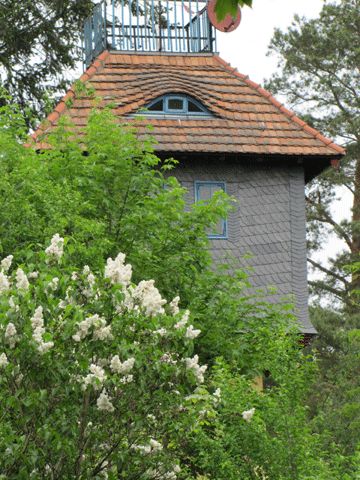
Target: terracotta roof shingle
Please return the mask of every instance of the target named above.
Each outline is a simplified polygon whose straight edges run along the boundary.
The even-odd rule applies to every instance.
[[[338,158],[345,154],[344,149],[309,126],[281,104],[268,92],[252,81],[246,76],[239,73],[217,55],[209,54],[131,54],[104,51],[79,79],[83,82],[87,82],[95,88],[96,94],[103,99],[103,104],[111,103],[116,105],[115,113],[121,117],[130,116],[159,96],[169,93],[178,93],[187,94],[197,99],[213,114],[213,118],[205,117],[191,118],[147,117],[140,125],[140,136],[144,131],[145,124],[151,123],[154,127],[152,134],[157,141],[156,150],[166,152],[185,152],[261,154],[315,156]],[[47,132],[57,123],[59,116],[65,113],[70,116],[76,126],[80,129],[85,126],[92,105],[90,99],[76,95],[72,87],[47,119],[32,136],[40,148]],[[67,106],[68,99],[72,99],[72,106]]]

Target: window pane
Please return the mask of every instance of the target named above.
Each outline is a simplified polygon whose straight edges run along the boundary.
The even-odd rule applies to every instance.
[[[147,109],[150,111],[163,111],[163,100],[160,100],[156,102]]]
[[[202,112],[203,110],[197,105],[193,102],[189,100],[188,103],[188,111],[191,112]]]
[[[212,196],[212,188],[211,184],[202,184],[198,185],[198,200],[200,200],[204,201],[205,200],[209,200]]]
[[[169,98],[168,101],[168,109],[171,110],[183,110],[184,106],[184,100],[179,98]]]

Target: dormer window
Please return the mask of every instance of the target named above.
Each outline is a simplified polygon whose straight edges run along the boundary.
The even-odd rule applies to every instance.
[[[158,98],[149,104],[146,108],[145,114],[156,115],[158,114],[163,115],[170,115],[205,116],[212,116],[210,112],[199,102],[193,98],[185,95],[177,94],[169,94]]]

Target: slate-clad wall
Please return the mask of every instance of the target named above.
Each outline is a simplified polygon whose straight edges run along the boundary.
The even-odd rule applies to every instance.
[[[277,293],[268,297],[272,301],[278,301],[289,295],[295,294],[298,318],[306,333],[315,332],[309,321],[307,306],[308,299],[306,269],[305,214],[304,187],[304,174],[302,165],[287,166],[283,165],[276,166],[256,161],[239,162],[194,160],[181,162],[173,173],[188,190],[188,202],[194,202],[194,181],[221,181],[226,182],[227,193],[236,199],[235,210],[228,216],[228,239],[210,239],[214,259],[229,259],[234,263],[249,268],[251,281],[255,289],[275,285]]]

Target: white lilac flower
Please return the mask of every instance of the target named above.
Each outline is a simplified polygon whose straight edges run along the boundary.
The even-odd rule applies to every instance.
[[[16,344],[17,340],[17,332],[16,328],[14,324],[10,322],[7,326],[5,332],[5,339],[6,343],[11,347],[9,348],[14,348]]]
[[[54,346],[54,342],[44,342],[43,335],[45,332],[43,314],[43,310],[42,306],[37,307],[31,320],[31,324],[33,329],[33,334],[32,336],[37,345],[37,349],[39,353],[43,354],[47,352]]]
[[[148,444],[142,445],[140,445],[134,444],[131,448],[138,451],[143,454],[147,454],[160,452],[163,448],[162,444],[156,440],[152,438],[151,438]]]
[[[162,444],[154,439],[152,438],[151,438],[149,443],[151,447],[152,451],[161,451],[163,448]]]
[[[73,340],[79,342],[85,338],[90,332],[90,328],[94,326],[93,338],[96,340],[104,340],[112,338],[111,326],[107,324],[105,319],[97,314],[89,317],[82,321],[78,323],[78,331],[72,336]]]
[[[0,272],[0,294],[3,293],[7,292],[10,288],[10,283],[8,277],[2,272]]]
[[[23,270],[20,268],[18,268],[16,272],[16,287],[20,290],[28,290],[29,286],[29,282],[27,277]]]
[[[133,369],[135,362],[135,358],[132,357],[128,359],[123,362],[121,362],[119,357],[120,356],[116,355],[112,357],[110,364],[110,369],[111,369],[113,373],[126,374],[127,374]]]
[[[8,272],[11,266],[13,258],[13,255],[9,255],[3,259],[0,264],[1,268],[4,273]]]
[[[47,255],[48,259],[53,259],[57,261],[63,256],[64,239],[57,233],[52,237],[50,245],[46,248],[45,253]]]
[[[0,354],[0,368],[6,367],[8,364],[9,363],[7,357],[5,353],[1,353],[3,354]]]
[[[58,287],[59,283],[59,278],[57,277],[55,277],[48,283],[47,288],[53,291],[56,291]]]
[[[242,412],[242,416],[245,421],[250,422],[255,412],[255,408],[251,408],[250,410],[246,410]]]
[[[165,336],[167,332],[168,331],[164,328],[160,328],[160,329],[154,331],[153,333],[161,336]]]
[[[93,287],[95,283],[96,278],[93,274],[93,273],[90,272],[87,277],[87,280],[91,288],[92,287]]]
[[[179,322],[177,322],[174,326],[175,329],[179,329],[184,327],[187,323],[189,319],[190,313],[190,311],[186,309],[182,317]]]
[[[197,354],[192,358],[186,358],[185,360],[186,368],[189,370],[193,370],[193,372],[198,383],[203,383],[204,381],[204,374],[207,369],[207,365],[200,366],[198,363],[199,358]]]
[[[164,310],[163,305],[167,302],[161,296],[159,291],[154,285],[154,280],[149,280],[147,281],[143,280],[137,285],[132,293],[133,298],[140,306],[144,311],[145,315],[150,316],[155,316],[159,314],[163,314]]]
[[[28,278],[33,279],[37,279],[39,275],[39,272],[37,271],[33,271],[32,273],[31,271],[28,275]]]
[[[181,297],[177,296],[169,303],[170,312],[174,315],[176,315],[179,313],[179,309],[178,305]]]
[[[96,364],[91,364],[89,368],[90,372],[85,378],[81,379],[84,388],[85,390],[88,385],[92,385],[96,390],[101,389],[103,384],[106,379],[106,375],[104,369],[100,366]]]
[[[115,409],[109,398],[109,397],[106,391],[104,389],[99,396],[97,400],[97,408],[100,410],[109,412],[113,412]]]
[[[134,378],[132,374],[124,376],[120,379],[120,383],[125,384],[127,384],[133,382],[133,378]]]
[[[213,394],[214,398],[218,400],[216,401],[220,401],[221,397],[221,389],[219,388],[217,388]]]
[[[106,322],[105,325],[99,327],[94,330],[93,337],[96,340],[101,340],[101,341],[114,338],[113,337],[111,331],[111,325],[106,325]]]
[[[132,273],[132,268],[130,264],[125,264],[125,254],[119,253],[115,259],[108,258],[107,263],[105,269],[105,277],[110,279],[111,283],[123,285],[125,287],[130,284]]]
[[[161,356],[160,360],[161,362],[170,364],[174,365],[177,364],[177,360],[175,359],[173,359],[173,357],[171,353],[165,353]]]
[[[72,281],[76,281],[78,279],[78,275],[77,272],[73,271],[71,275],[71,279]]]
[[[177,480],[177,475],[181,470],[179,466],[175,464],[169,472],[166,468],[162,463],[158,463],[156,467],[157,468],[151,468],[146,471],[146,474],[147,478],[155,480]]]
[[[194,329],[194,328],[191,324],[187,329],[185,335],[186,338],[191,339],[195,339],[201,332],[202,331],[198,329]]]

